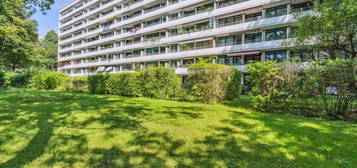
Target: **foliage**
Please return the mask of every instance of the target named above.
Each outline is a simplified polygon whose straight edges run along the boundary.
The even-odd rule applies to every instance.
[[[154,68],[150,68],[146,70],[141,71],[139,77],[140,84],[142,95],[146,97],[165,99],[174,98],[178,92],[181,86],[180,85],[181,81],[179,76],[174,73],[176,72],[172,69],[167,68],[163,67],[156,67]]]
[[[241,72],[237,70],[235,68],[231,79],[228,84],[228,87],[225,94],[225,99],[228,100],[233,100],[240,97],[240,95],[242,91],[242,72]]]
[[[58,37],[55,31],[51,30],[45,36],[43,40],[41,40],[40,45],[44,50],[45,51],[42,56],[41,60],[39,61],[38,62],[46,66],[47,69],[55,69],[57,68],[57,64],[58,46]]]
[[[320,61],[311,63],[307,66],[302,66],[302,64],[290,63],[279,64],[274,62],[266,62],[251,64],[248,65],[248,70],[250,74],[249,79],[252,85],[252,90],[249,94],[252,96],[253,106],[257,109],[264,111],[273,111],[294,112],[295,109],[301,114],[308,116],[326,116],[333,119],[348,118],[352,117],[355,110],[353,103],[355,101],[356,87],[356,61],[351,59],[347,60],[341,60],[337,59],[333,60]]]
[[[0,70],[0,87],[3,87],[5,84],[5,72]]]
[[[332,119],[343,119],[350,118],[353,112],[354,108],[354,104],[355,97],[351,95],[347,95],[339,94],[341,95],[331,96],[324,96],[323,99],[323,107],[325,111],[327,116]]]
[[[208,63],[204,61],[200,62],[189,67],[189,79],[188,79],[190,87],[189,88],[189,92],[193,95],[197,97],[202,101],[206,103],[212,103],[222,101],[226,95],[227,90],[232,89],[237,90],[236,86],[229,88],[229,84],[235,80],[234,77],[237,77],[233,68],[228,66],[217,64]],[[231,98],[236,97],[235,93],[227,97]],[[236,93],[239,94],[239,92]]]
[[[38,35],[36,31],[37,23],[30,19],[32,13],[39,9],[43,11],[49,9],[50,5],[54,3],[54,0],[2,0],[0,4],[0,64],[8,69],[13,71],[17,68],[22,68],[27,66],[32,63],[32,57],[35,55],[39,56],[38,39]]]
[[[278,88],[279,82],[283,79],[278,75],[281,68],[277,67],[275,62],[270,61],[268,62],[261,62],[252,64],[248,64],[248,69],[249,75],[248,80],[250,81],[252,89],[251,90],[249,94],[252,96],[253,100],[252,99],[253,106],[257,109],[265,110],[267,111],[271,110],[275,103],[277,103],[277,99],[283,94]]]
[[[36,67],[30,67],[25,69],[21,72],[15,73],[11,76],[9,80],[10,86],[15,87],[25,88],[29,86],[30,84],[30,82],[33,76],[38,73],[41,73],[43,69]]]
[[[357,68],[357,61],[352,59],[344,60],[337,59],[335,60],[329,60],[316,62],[313,64],[311,69],[306,70],[306,76],[305,80],[308,81],[311,87],[308,88],[307,92],[316,96],[322,100],[317,104],[319,108],[323,109],[327,116],[334,119],[343,118],[348,118],[350,114],[354,110],[353,101],[357,99],[353,95],[357,94],[357,80],[356,76]]]
[[[76,92],[87,92],[88,90],[88,78],[85,76],[81,77],[75,77],[71,79],[71,81],[72,85],[70,90]]]
[[[297,41],[300,46],[305,47],[313,48],[321,51],[328,52],[332,59],[336,58],[342,51],[342,55],[351,58],[356,58],[357,54],[357,1],[353,0],[325,0],[322,4],[318,5],[315,9],[315,14],[306,15],[300,14],[296,17],[298,21],[297,37]],[[312,40],[316,45],[311,45]]]
[[[90,93],[103,94],[107,94],[108,92],[107,83],[110,76],[111,75],[105,74],[95,74],[97,75],[88,76],[88,89]]]
[[[136,97],[141,96],[140,88],[138,78],[139,80],[139,74],[137,73],[121,73],[119,74],[115,74],[111,75],[109,79],[107,84],[109,93],[112,94],[123,96]]]
[[[34,88],[41,89],[45,89],[49,90],[52,89],[67,90],[68,88],[68,84],[70,83],[70,79],[67,75],[53,71],[44,71],[33,76],[31,80],[31,86]]]

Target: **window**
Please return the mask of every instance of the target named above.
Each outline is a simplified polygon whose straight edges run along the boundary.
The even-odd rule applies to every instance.
[[[267,30],[266,33],[265,40],[268,41],[276,40],[285,39],[287,38],[287,29],[286,27],[284,28],[275,29]]]
[[[180,50],[184,51],[189,50],[194,50],[194,43],[186,43],[184,44],[180,44]]]
[[[311,10],[312,6],[313,6],[312,2],[306,2],[308,3],[293,4],[292,7],[292,11],[293,13],[306,11]]]
[[[194,59],[185,59],[184,58],[182,67],[187,67],[194,63]]]
[[[293,38],[297,37],[297,27],[290,27],[290,31],[289,38]]]
[[[208,41],[204,41],[196,42],[196,49],[202,49],[209,48],[213,47],[213,41],[211,40],[206,40]]]
[[[240,45],[242,42],[242,35],[232,35],[234,36],[230,36],[218,37],[218,45],[219,47],[224,46],[236,45]]]
[[[261,60],[261,55],[259,54],[255,54],[257,55],[245,55],[244,58],[244,63],[256,62],[260,62]]]
[[[218,26],[220,27],[232,25],[241,23],[242,21],[242,15],[234,15],[236,16],[232,16],[224,18],[218,20]]]
[[[238,65],[242,65],[241,58],[241,57],[224,56],[219,56],[217,60],[218,62],[216,63],[220,64],[231,65],[231,66]]]
[[[174,44],[170,46],[170,52],[178,52],[178,44]]]
[[[262,40],[262,33],[258,32],[260,33],[248,34],[246,34],[245,37],[245,41],[246,45],[248,43],[252,43],[261,42]]]
[[[170,68],[177,68],[177,64],[178,60],[171,60],[170,63]]]
[[[196,25],[196,31],[201,31],[205,30],[210,29],[209,22],[202,22],[204,23],[200,23]]]
[[[236,4],[242,2],[247,1],[249,0],[221,0],[223,1],[218,1],[218,7],[220,8]]]
[[[287,6],[285,5],[281,6],[280,6],[266,9],[266,14],[267,18],[270,18],[279,16],[286,15],[287,13]]]
[[[146,49],[146,55],[154,55],[158,54],[165,53],[165,47],[153,47],[155,48],[150,48]]]
[[[262,18],[262,14],[260,11],[259,13],[249,14],[248,13],[245,17],[245,21],[248,22],[260,20]]]
[[[271,52],[266,52],[265,56],[265,60],[267,61],[271,61],[272,60],[280,62],[285,60],[286,58],[286,51],[273,51]]]

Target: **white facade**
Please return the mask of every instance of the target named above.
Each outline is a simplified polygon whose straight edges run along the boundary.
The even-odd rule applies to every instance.
[[[76,0],[60,11],[59,57],[58,55],[59,71],[75,76],[80,76],[98,73],[109,73],[130,72],[150,66],[164,66],[174,68],[179,75],[187,72],[186,66],[195,62],[197,57],[205,57],[216,56],[213,62],[235,66],[244,71],[244,64],[253,61],[263,61],[272,59],[283,60],[289,59],[290,54],[289,47],[286,42],[294,36],[294,25],[293,12],[304,11],[311,9],[310,0]]]

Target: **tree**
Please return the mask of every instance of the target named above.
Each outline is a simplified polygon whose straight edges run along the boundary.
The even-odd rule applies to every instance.
[[[329,55],[334,59],[338,54],[342,54],[348,58],[356,58],[357,52],[357,0],[325,0],[322,4],[318,5],[314,10],[313,14],[307,15],[298,15],[297,18],[298,23],[297,36],[297,42],[300,46],[307,47],[312,47],[317,50],[328,52]],[[305,45],[307,44],[311,44],[311,41],[313,41],[315,45]]]
[[[57,63],[58,45],[58,37],[55,31],[51,30],[45,35],[44,40],[41,41],[41,45],[45,50],[44,59],[44,63],[48,69],[56,69],[57,67]]]
[[[43,12],[48,9],[49,9],[50,5],[54,3],[54,0],[2,0],[0,4],[0,66],[3,66],[8,69],[13,70],[17,68],[22,68],[28,66],[31,62],[31,56],[37,46],[38,40],[37,28],[37,23],[34,21],[29,19],[33,13],[39,10]]]

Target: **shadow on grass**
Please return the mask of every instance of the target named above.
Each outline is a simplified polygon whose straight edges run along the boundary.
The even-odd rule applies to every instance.
[[[243,95],[238,99],[236,99],[231,101],[227,101],[223,102],[224,105],[232,107],[236,107],[250,109],[252,108],[251,99],[248,95]]]
[[[0,97],[0,124],[8,124],[10,128],[36,130],[27,144],[10,159],[0,164],[0,168],[8,168],[23,167],[37,159],[44,154],[49,155],[45,163],[48,167],[52,167],[59,162],[65,163],[65,167],[78,167],[78,163],[83,163],[87,167],[100,168],[131,167],[235,167],[356,167],[357,144],[351,143],[357,138],[355,134],[350,134],[344,125],[336,123],[332,125],[314,120],[304,120],[300,118],[291,118],[259,113],[254,114],[231,109],[229,118],[222,119],[218,125],[208,125],[209,133],[201,138],[188,141],[173,136],[168,132],[160,132],[149,130],[143,125],[143,121],[156,113],[160,113],[170,118],[182,118],[193,120],[205,118],[200,112],[210,110],[197,106],[185,106],[163,105],[160,109],[156,109],[147,102],[136,99],[78,94],[26,90],[19,94],[6,93]],[[113,130],[123,132],[131,132],[132,137],[127,143],[128,148],[123,148],[119,145],[107,147],[99,147],[89,148],[88,135],[94,132],[106,133],[110,138]],[[97,110],[97,114],[75,121],[72,115],[89,110]],[[235,107],[249,107],[248,98],[245,98],[224,104]],[[0,146],[15,137],[2,139],[0,134]],[[68,129],[80,130],[75,134],[67,134]],[[106,127],[93,127],[93,123],[98,123]],[[89,154],[90,158],[83,158],[84,154]],[[120,104],[120,106],[113,106],[113,104]],[[105,112],[100,110],[106,108]],[[54,131],[60,128],[61,131]]]

